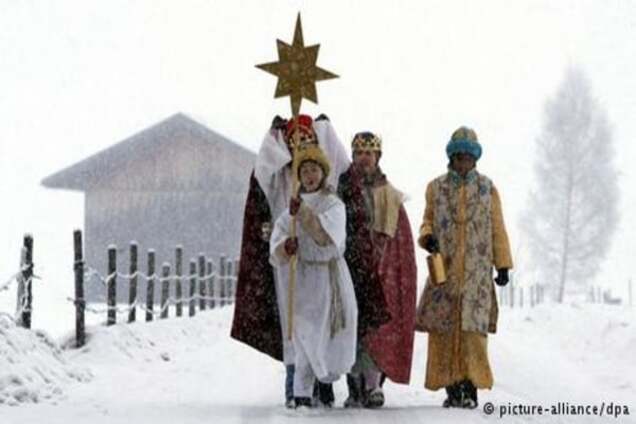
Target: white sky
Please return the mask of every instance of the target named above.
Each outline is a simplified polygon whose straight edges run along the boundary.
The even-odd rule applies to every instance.
[[[291,42],[296,13],[301,10],[306,44],[321,43],[318,65],[341,75],[340,79],[318,83],[320,106],[303,102],[304,113],[327,113],[347,146],[355,131],[371,130],[384,136],[383,168],[394,184],[409,194],[412,226],[419,226],[426,182],[445,171],[444,147],[452,131],[462,124],[475,128],[485,149],[477,168],[494,179],[500,190],[515,252],[522,250],[523,242],[516,228],[532,179],[533,141],[540,131],[543,103],[555,92],[568,64],[580,65],[590,77],[594,93],[607,110],[616,133],[617,165],[621,168],[622,221],[606,265],[606,273],[598,282],[614,285],[619,295],[634,272],[630,262],[636,249],[636,234],[630,222],[636,215],[636,172],[631,166],[636,158],[636,78],[636,2],[624,1],[403,1],[399,2],[347,1],[66,1],[0,0],[0,195],[0,281],[17,270],[18,252],[23,232],[34,232],[36,261],[41,265],[40,273],[54,275],[60,269],[72,271],[72,229],[83,225],[83,195],[42,189],[41,179],[180,111],[255,151],[274,114],[289,115],[288,99],[273,99],[276,78],[254,68],[255,64],[277,60],[275,38]]]

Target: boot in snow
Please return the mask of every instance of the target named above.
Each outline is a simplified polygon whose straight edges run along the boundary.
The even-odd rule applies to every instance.
[[[475,409],[478,405],[477,392],[476,388],[470,380],[464,380],[460,385],[462,393],[462,400],[461,407],[467,409]]]
[[[295,403],[295,407],[296,409],[301,408],[312,408],[312,405],[311,398],[307,397],[295,397],[294,399]]]
[[[349,395],[348,396],[344,403],[344,408],[361,408],[363,405],[363,383],[361,375],[355,376],[357,375],[347,374],[347,383]]]
[[[333,390],[333,385],[330,383],[323,383],[319,381],[318,384],[318,397],[321,405],[330,409],[333,405],[335,398]]]
[[[462,407],[462,392],[460,387],[458,383],[452,385],[445,388],[448,397],[444,400],[443,405],[444,408],[457,407]]]
[[[366,399],[364,406],[372,409],[377,408],[381,408],[384,404],[385,400],[382,388],[378,387],[367,392]]]

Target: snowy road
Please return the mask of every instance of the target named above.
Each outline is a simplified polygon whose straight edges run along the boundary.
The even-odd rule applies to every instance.
[[[398,423],[473,422],[636,422],[636,374],[632,354],[636,350],[635,311],[620,308],[587,310],[565,306],[558,308],[541,308],[521,310],[502,309],[499,334],[491,338],[490,346],[496,384],[493,391],[480,392],[480,408],[473,411],[443,409],[439,406],[444,397],[443,393],[423,390],[426,336],[417,334],[411,386],[386,385],[387,405],[381,410],[345,410],[340,407],[345,397],[345,381],[336,383],[337,407],[331,410],[318,410],[303,417],[282,407],[283,366],[227,337],[232,314],[231,308],[204,313],[192,319],[172,319],[163,322],[95,328],[87,346],[79,351],[68,351],[63,354],[70,365],[89,369],[94,377],[90,382],[69,384],[63,387],[63,396],[35,404],[25,403],[13,407],[0,404],[0,424],[54,424],[185,423],[304,422]],[[499,416],[501,406],[522,404],[548,406],[559,402],[589,405],[613,402],[629,406],[631,415],[617,418],[590,416]],[[495,405],[494,414],[488,417],[481,408],[488,401]]]

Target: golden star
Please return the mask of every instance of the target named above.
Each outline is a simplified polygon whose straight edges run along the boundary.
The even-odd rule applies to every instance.
[[[302,98],[318,103],[317,93],[315,83],[322,80],[337,78],[337,75],[316,66],[319,48],[319,44],[305,47],[303,38],[301,20],[299,12],[297,19],[292,46],[278,39],[277,45],[279,61],[256,65],[256,67],[278,77],[278,81],[275,94],[275,98],[290,96],[293,117],[299,114]]]

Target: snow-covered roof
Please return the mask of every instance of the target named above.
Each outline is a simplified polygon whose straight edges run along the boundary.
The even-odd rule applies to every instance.
[[[121,170],[157,151],[178,139],[186,138],[191,143],[209,143],[216,151],[220,150],[234,158],[240,158],[241,162],[252,164],[256,157],[255,153],[239,145],[220,134],[195,121],[182,113],[178,113],[112,146],[43,179],[41,183],[48,188],[56,188],[83,191],[87,191],[101,184]]]

